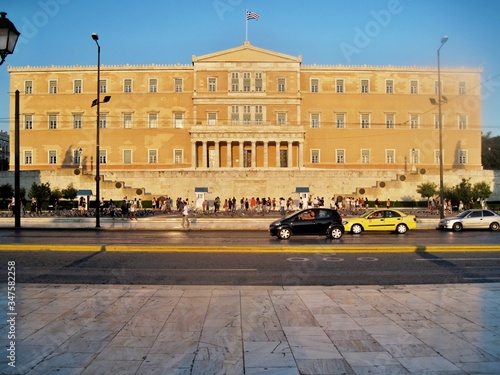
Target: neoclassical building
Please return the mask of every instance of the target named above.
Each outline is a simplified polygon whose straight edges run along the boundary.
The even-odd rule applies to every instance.
[[[387,66],[303,65],[301,56],[292,56],[256,47],[247,42],[240,46],[202,56],[192,56],[192,65],[101,65],[100,97],[111,96],[110,102],[100,104],[100,172],[105,196],[121,195],[124,187],[131,187],[142,194],[169,194],[182,196],[197,191],[212,192],[216,195],[281,195],[298,191],[298,187],[313,194],[328,195],[335,193],[377,195],[382,181],[435,181],[439,168],[439,130],[437,69],[433,67]],[[70,182],[79,187],[92,189],[95,170],[96,108],[91,105],[97,94],[96,66],[32,67],[10,67],[11,91],[20,90],[21,171],[39,171],[58,186],[64,187]],[[474,175],[481,171],[481,68],[441,68],[443,129],[443,166],[449,176]],[[401,190],[400,199],[415,187],[393,187]],[[11,110],[14,114],[14,98],[12,94]]]

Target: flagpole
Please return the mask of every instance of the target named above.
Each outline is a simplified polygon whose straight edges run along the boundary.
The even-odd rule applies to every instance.
[[[248,8],[245,13],[246,27],[246,31],[245,40],[247,43],[248,39],[248,18],[247,16],[248,12]]]

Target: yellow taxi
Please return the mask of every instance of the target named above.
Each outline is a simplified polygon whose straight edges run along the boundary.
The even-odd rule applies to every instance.
[[[409,215],[394,209],[375,209],[377,210],[370,211],[359,217],[349,218],[343,221],[345,232],[356,234],[358,234],[364,231],[393,231],[400,234],[403,234],[412,229],[416,229],[417,225],[415,215]]]

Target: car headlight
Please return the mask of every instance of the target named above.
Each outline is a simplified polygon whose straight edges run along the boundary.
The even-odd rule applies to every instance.
[[[348,221],[343,221],[342,223],[343,225],[347,225],[348,223]]]

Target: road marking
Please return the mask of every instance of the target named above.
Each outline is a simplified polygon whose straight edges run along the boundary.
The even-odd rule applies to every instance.
[[[492,277],[484,276],[486,277],[472,278],[462,278],[465,280],[498,280],[496,279],[500,280],[500,277]]]
[[[500,258],[448,258],[430,259],[426,259],[418,258],[415,260],[420,261],[459,261],[478,260],[499,260],[500,262]]]

